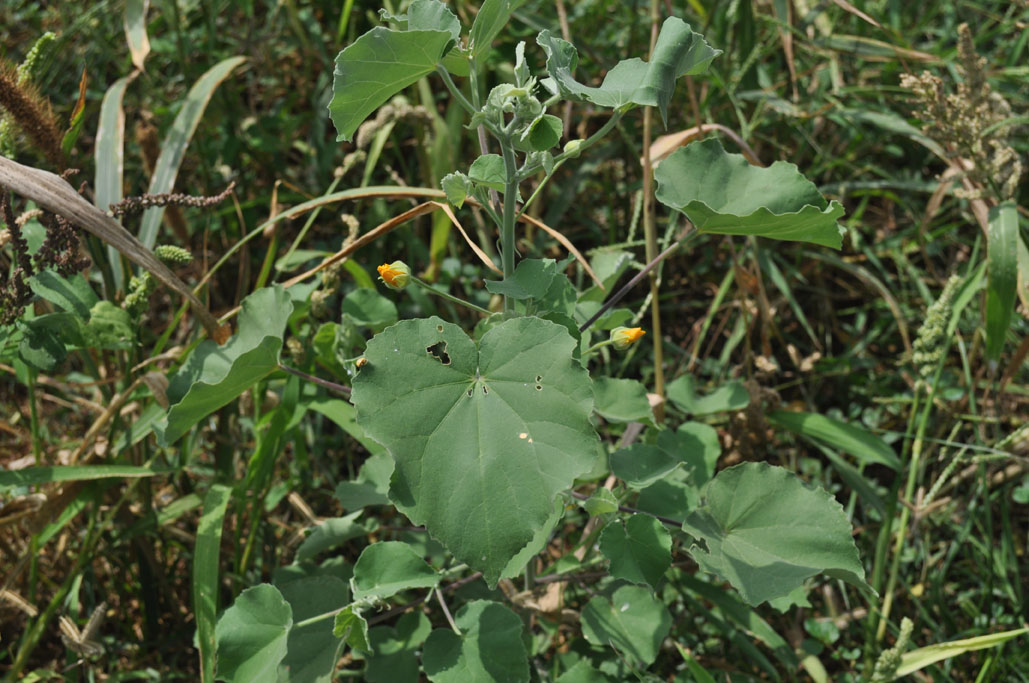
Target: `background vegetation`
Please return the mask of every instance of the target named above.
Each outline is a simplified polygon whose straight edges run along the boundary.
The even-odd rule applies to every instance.
[[[699,386],[716,387],[729,378],[746,379],[752,407],[712,419],[724,451],[718,467],[751,460],[783,465],[832,492],[847,509],[867,571],[893,542],[881,522],[907,508],[906,536],[875,585],[893,601],[880,633],[863,600],[824,576],[812,583],[801,606],[782,612],[712,599],[714,580],[677,553],[669,584],[674,638],[718,680],[817,677],[819,668],[844,681],[893,643],[902,615],[914,620],[913,643],[923,645],[1018,628],[1026,622],[1029,567],[1029,401],[1025,286],[998,366],[984,360],[982,291],[963,299],[952,336],[938,331],[912,360],[927,311],[953,274],[966,278],[980,265],[987,243],[965,196],[940,178],[948,166],[932,148],[948,142],[928,129],[901,75],[929,70],[957,91],[959,24],[968,23],[991,88],[1011,105],[1004,125],[1018,158],[1027,158],[1029,11],[1022,2],[768,2],[659,2],[662,16],[681,16],[724,53],[707,74],[678,89],[665,133],[716,123],[734,132],[763,164],[787,159],[848,210],[841,253],[798,244],[703,237],[665,261],[656,303],[644,282],[626,300],[646,328],[651,302],[660,308],[664,378],[693,374]],[[194,555],[203,500],[213,482],[241,482],[227,508],[215,591],[223,609],[241,591],[291,564],[307,528],[345,513],[334,491],[356,477],[368,452],[349,432],[321,413],[292,414],[298,388],[277,372],[172,449],[132,434],[156,399],[136,380],[150,369],[168,370],[197,339],[199,328],[168,289],[157,288],[133,349],[73,353],[56,372],[36,375],[5,357],[0,367],[0,468],[66,463],[81,445],[91,462],[185,466],[174,476],[50,485],[46,504],[26,485],[0,491],[0,669],[45,680],[53,671],[72,680],[197,680]],[[175,271],[220,315],[260,285],[285,279],[339,248],[355,224],[361,233],[411,206],[402,199],[367,198],[282,220],[233,252],[243,237],[283,210],[333,190],[382,185],[432,186],[479,154],[476,139],[436,79],[417,83],[350,143],[338,143],[327,113],[334,58],[340,49],[377,22],[378,4],[289,0],[154,0],[147,15],[145,68],[125,89],[124,196],[147,193],[160,150],[177,139],[173,123],[196,79],[226,57],[246,57],[215,89],[182,159],[173,191],[213,197],[235,181],[232,197],[212,207],[167,211],[158,242],[188,248],[195,258]],[[18,65],[43,32],[57,35],[32,77],[63,126],[71,119],[86,70],[84,121],[67,163],[92,183],[100,102],[115,81],[134,72],[119,2],[65,3],[7,0],[0,5],[0,57]],[[586,253],[624,249],[645,262],[640,218],[642,114],[634,112],[608,137],[546,187],[532,210]],[[484,307],[483,270],[445,219],[425,216],[365,247],[329,287],[300,303],[310,314],[290,329],[292,360],[312,374],[346,382],[346,368],[328,366],[306,350],[319,323],[339,319],[341,295],[372,282],[375,265],[397,259]],[[617,59],[645,53],[651,36],[647,2],[529,2],[517,11],[489,57],[487,87],[511,74],[515,44],[546,28],[564,33],[580,50],[579,81],[596,83]],[[907,472],[843,458],[833,449],[770,424],[765,413],[778,408],[811,411],[865,426],[908,462],[917,442],[911,495],[904,496]],[[1028,680],[1029,648],[1023,639],[945,660],[923,671],[926,681]],[[438,555],[430,540],[391,510],[373,515],[335,552],[351,565],[368,539],[402,538]],[[645,343],[612,360],[612,374],[654,383],[654,348]],[[62,616],[83,627],[102,602],[107,619],[95,636],[102,652],[70,646],[57,627]],[[604,113],[576,104],[563,111],[567,138],[585,138],[607,119]],[[412,291],[395,299],[401,317],[436,314],[459,318],[450,305]],[[561,258],[566,253],[544,230],[531,230],[520,241],[521,254]],[[665,680],[691,680],[676,649],[665,648],[653,668]],[[564,592],[565,606],[578,610],[593,594],[585,574]],[[18,161],[55,170],[26,138],[15,148]],[[455,601],[488,594],[484,583],[456,578]],[[495,243],[480,215],[469,212],[466,223],[488,250]],[[915,397],[924,367],[939,373],[934,397]],[[578,540],[589,516],[581,511],[565,517],[567,539]],[[478,4],[459,0],[449,4],[467,27]],[[115,399],[125,399],[114,420],[89,432]],[[567,651],[572,636],[553,625],[554,653]],[[345,656],[339,676],[361,676],[363,663]],[[676,227],[660,204],[656,216],[659,235]],[[424,604],[432,623],[445,623],[439,603]],[[604,432],[611,445],[624,436],[624,424]],[[302,395],[333,395],[305,382]],[[1017,185],[1015,200],[1026,206],[1025,185]],[[381,614],[380,624],[394,625],[397,612]],[[540,672],[558,666],[541,656]]]

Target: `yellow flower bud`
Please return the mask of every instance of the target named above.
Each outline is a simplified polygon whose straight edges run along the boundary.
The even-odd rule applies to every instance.
[[[404,289],[408,284],[410,280],[410,270],[408,266],[401,261],[394,261],[393,263],[380,265],[377,269],[381,280],[390,288],[398,291]]]
[[[642,337],[646,332],[640,327],[631,328],[623,327],[617,327],[610,332],[610,339],[614,347],[620,350],[624,350],[630,347]]]

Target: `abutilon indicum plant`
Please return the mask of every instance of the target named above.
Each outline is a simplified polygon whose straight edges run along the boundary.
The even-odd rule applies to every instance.
[[[474,330],[438,317],[401,320],[374,334],[357,363],[350,397],[357,419],[352,428],[371,453],[357,481],[341,487],[341,499],[352,512],[337,530],[357,525],[365,504],[390,504],[446,548],[442,566],[427,564],[425,549],[387,536],[365,548],[345,580],[327,569],[245,590],[217,623],[218,678],[229,680],[328,680],[344,648],[367,660],[366,681],[417,681],[421,672],[432,681],[644,680],[674,621],[663,593],[675,546],[680,558],[691,557],[689,581],[727,581],[750,606],[773,600],[784,607],[802,598],[804,582],[822,573],[871,594],[843,508],[831,495],[780,467],[750,462],[718,470],[719,442],[713,427],[695,419],[676,425],[655,418],[641,381],[605,377],[590,360],[637,345],[647,330],[631,326],[613,291],[628,264],[580,264],[597,284],[579,292],[568,275],[574,260],[519,258],[516,248],[519,220],[561,166],[575,163],[635,108],[656,107],[664,120],[680,77],[703,74],[720,53],[680,18],[665,19],[649,60],[629,58],[612,67],[599,86],[585,85],[574,77],[579,57],[575,46],[545,30],[517,47],[512,81],[483,91],[483,63],[517,3],[507,0],[484,1],[467,33],[457,17],[439,0],[413,0],[404,16],[382,12],[383,22],[338,53],[329,113],[341,140],[352,140],[360,124],[405,87],[431,76],[463,109],[483,153],[468,166],[443,177],[441,190],[451,212],[472,203],[495,223],[500,256],[499,278],[485,280],[484,288],[504,302],[497,313],[473,305]],[[689,223],[682,244],[707,234],[752,236],[841,248],[843,206],[826,200],[791,162],[760,169],[710,138],[679,148],[655,169],[656,199]],[[489,590],[521,577],[528,591],[590,567],[610,573],[575,617],[588,654],[547,658],[554,628],[521,617],[533,593],[464,601],[448,623],[431,624],[423,610],[411,609],[392,625],[369,628],[368,617],[413,589],[436,591],[441,601],[447,586],[480,577]],[[164,443],[178,438],[218,401],[212,387],[246,386],[248,374],[275,363],[292,302],[278,287],[256,291],[244,302],[238,334],[220,354],[237,359],[231,368],[203,366],[204,347],[168,390],[172,406],[158,430]],[[747,405],[737,382],[719,397],[698,397],[689,376],[670,384],[667,399],[694,418]],[[571,141],[555,109],[570,100],[610,111],[605,123],[589,138]],[[576,551],[541,563],[540,554],[578,505],[590,517]],[[636,442],[611,450],[598,436],[595,415],[612,422],[638,422],[645,428]],[[395,293],[420,282],[402,261],[379,265],[380,280]],[[542,181],[530,195],[522,187],[542,173]],[[546,65],[540,72],[530,68],[530,54]]]

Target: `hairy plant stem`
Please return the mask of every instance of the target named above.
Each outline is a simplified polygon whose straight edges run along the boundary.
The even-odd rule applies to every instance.
[[[658,253],[656,230],[654,218],[653,187],[653,168],[650,151],[652,139],[652,107],[644,107],[643,116],[643,224],[645,239],[645,252],[648,263],[655,259]],[[659,296],[660,285],[657,270],[651,270],[649,276],[651,300],[651,317],[654,377],[654,393],[664,399],[665,395],[665,386],[663,370],[663,354]],[[650,0],[649,15],[651,27],[649,55],[648,59],[652,59],[657,39],[659,18],[658,0]],[[655,418],[659,424],[664,418],[664,400],[654,406]]]
[[[512,143],[509,137],[499,139],[505,165],[505,177],[506,177],[501,230],[501,251],[503,276],[505,280],[512,276],[515,268],[515,227],[517,212],[518,176]],[[514,300],[505,296],[505,311],[513,310]]]
[[[410,280],[424,289],[429,293],[440,297],[462,306],[486,315],[491,315],[491,311],[471,303],[442,290],[437,289],[420,279],[412,275]]]
[[[464,95],[453,81],[447,69],[442,66],[437,66],[437,72],[441,77],[448,90],[463,108],[471,114],[475,114],[478,111],[479,107],[472,104]],[[473,86],[473,96],[475,95]]]

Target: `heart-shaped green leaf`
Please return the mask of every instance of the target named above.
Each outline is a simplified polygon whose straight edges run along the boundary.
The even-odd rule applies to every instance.
[[[292,609],[276,588],[269,584],[261,584],[245,590],[237,597],[235,602],[220,618],[216,627],[217,655],[217,679],[231,682],[278,681],[278,666],[287,652],[287,635],[293,623]]]
[[[201,343],[180,370],[171,377],[167,393],[171,406],[165,420],[154,426],[160,444],[167,445],[175,441],[200,420],[231,401],[256,382],[276,369],[287,321],[293,309],[289,294],[279,285],[258,289],[243,300],[238,332],[223,347],[210,340]]]
[[[379,26],[364,34],[337,55],[335,62],[333,96],[328,106],[331,118],[339,134],[337,140],[351,140],[359,125],[374,111],[396,93],[434,71],[445,53],[454,42],[450,30],[421,30],[399,31]]]
[[[695,545],[689,550],[702,568],[730,582],[750,606],[785,596],[814,574],[825,573],[870,592],[852,535],[852,529],[839,502],[824,490],[810,487],[787,470],[762,463],[745,463],[719,472],[705,490],[706,505],[688,514],[682,529],[707,545],[707,551]]]
[[[602,596],[592,598],[582,613],[583,632],[587,640],[594,645],[614,647],[620,654],[632,661],[646,666],[654,662],[658,654],[660,645],[671,628],[671,616],[663,603],[655,597],[650,589],[637,586],[623,586],[614,592],[610,600]]]
[[[438,572],[431,567],[406,543],[398,541],[383,541],[366,547],[354,567],[354,599],[359,600],[371,597],[378,599],[385,599],[401,591],[416,588],[431,588],[436,586],[440,579]]]
[[[538,35],[537,42],[547,54],[547,69],[558,92],[566,98],[588,101],[600,106],[619,109],[631,104],[659,107],[663,121],[677,80],[680,76],[703,73],[713,58],[722,52],[710,47],[701,35],[693,32],[689,24],[676,17],[668,17],[663,24],[650,63],[635,58],[621,61],[609,71],[600,87],[585,86],[575,80],[573,74],[578,62],[578,55],[573,45],[545,30]]]
[[[599,440],[589,420],[594,400],[588,373],[571,357],[575,342],[564,327],[532,316],[507,320],[487,330],[477,345],[457,326],[436,318],[403,321],[386,329],[367,344],[366,363],[354,380],[352,399],[358,411],[358,423],[389,450],[396,463],[389,497],[415,524],[422,524],[460,560],[482,571],[489,585],[495,585],[508,561],[526,545],[551,516],[556,495],[570,486],[575,478],[592,469],[599,456]]]
[[[529,670],[527,654],[522,638],[523,626],[521,619],[513,612],[499,603],[479,600],[467,604],[456,614],[455,623],[463,635],[459,636],[450,629],[436,629],[429,636],[424,646],[423,665],[429,680],[435,683],[468,683],[474,681],[503,681],[507,683],[520,683],[529,681]]]
[[[662,523],[652,516],[644,514],[630,516],[624,525],[619,520],[605,527],[600,539],[600,550],[610,562],[610,570],[613,577],[640,584],[649,584],[654,587],[671,564],[671,536]]]
[[[658,181],[657,199],[666,205],[685,213],[699,232],[734,235],[752,235],[784,240],[809,242],[838,249],[842,246],[843,229],[837,223],[845,211],[837,201],[827,202],[814,185],[802,175],[793,163],[779,161],[766,168],[753,167],[740,155],[727,153],[716,138],[690,144],[674,152],[657,167],[654,178]]]

